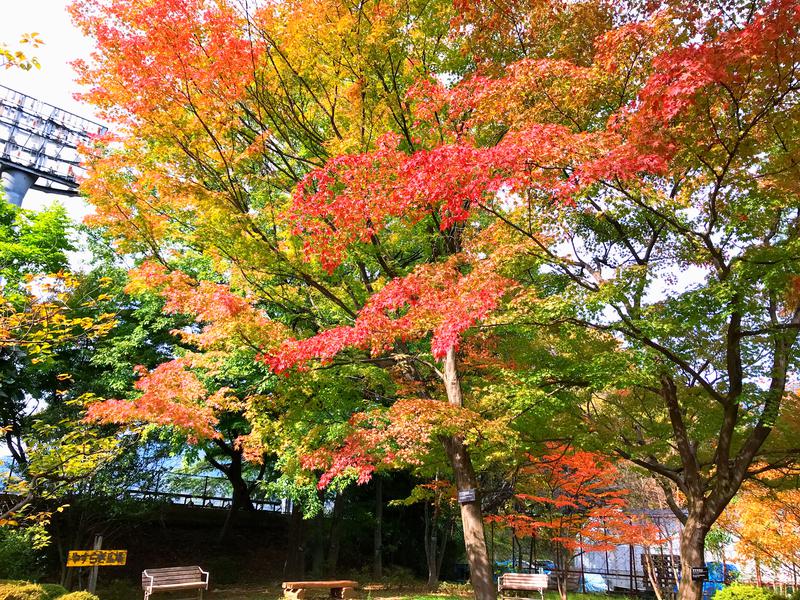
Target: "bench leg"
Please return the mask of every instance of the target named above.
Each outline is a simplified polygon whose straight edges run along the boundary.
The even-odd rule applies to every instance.
[[[203,600],[203,588],[198,588],[198,600]]]
[[[284,596],[285,600],[303,600],[306,596],[306,589],[284,589]]]
[[[341,588],[331,588],[330,593],[331,597],[334,598],[344,600],[349,600],[356,597],[356,595],[353,587],[345,587]]]

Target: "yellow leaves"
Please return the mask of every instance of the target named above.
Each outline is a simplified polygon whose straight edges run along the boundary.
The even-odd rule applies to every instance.
[[[78,298],[82,293],[79,280],[70,274],[59,274],[29,279],[27,294],[21,298],[17,297],[11,299],[0,292],[0,347],[22,347],[33,357],[34,364],[42,362],[58,347],[86,337],[95,338],[106,334],[115,324],[115,315],[106,312],[94,317],[76,315],[71,305],[76,302],[83,310],[97,306],[97,299],[92,297]],[[61,374],[58,380],[63,381],[69,380],[69,375]]]
[[[738,553],[744,557],[768,563],[776,562],[795,563],[800,557],[800,489],[774,490],[752,483],[746,485],[740,494],[726,510],[720,518],[720,525],[738,538],[736,549]]]
[[[0,66],[8,69],[14,67],[26,70],[33,68],[40,68],[40,64],[37,58],[28,56],[20,50],[10,50],[6,44],[0,44]],[[44,43],[40,37],[38,32],[30,32],[22,35],[19,40],[19,44],[29,46],[36,49]]]

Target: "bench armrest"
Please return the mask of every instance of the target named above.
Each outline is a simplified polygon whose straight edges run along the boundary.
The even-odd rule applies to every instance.
[[[148,571],[146,570],[143,571],[143,576],[145,576],[149,578],[149,585],[148,589],[152,590],[154,583],[154,577],[146,572]]]
[[[203,575],[205,576],[203,583],[206,585],[206,589],[207,589],[209,581],[209,576],[210,578],[209,572],[203,570],[202,568],[198,567],[202,576]]]

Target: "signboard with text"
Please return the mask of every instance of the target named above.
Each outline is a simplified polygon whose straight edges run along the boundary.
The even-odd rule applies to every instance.
[[[67,567],[77,567],[112,566],[122,566],[126,564],[127,554],[127,550],[77,550],[68,552]]]
[[[476,501],[476,491],[473,487],[468,489],[458,491],[458,502],[461,504],[471,503]]]

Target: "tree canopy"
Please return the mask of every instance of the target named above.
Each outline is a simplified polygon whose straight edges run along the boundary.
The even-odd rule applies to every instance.
[[[367,480],[376,469],[417,464],[445,456],[458,491],[474,490],[497,464],[515,465],[533,448],[557,439],[626,460],[654,476],[683,527],[681,550],[684,573],[702,563],[705,536],[746,479],[771,470],[796,467],[795,423],[786,417],[797,401],[789,376],[797,366],[800,323],[796,144],[800,11],[795,0],[712,3],[521,0],[506,3],[396,0],[267,2],[249,9],[234,2],[77,0],[73,18],[98,45],[91,60],[77,64],[86,95],[118,132],[97,145],[83,189],[97,209],[91,223],[139,262],[131,284],[162,296],[167,311],[196,320],[180,334],[194,349],[152,369],[136,383],[142,395],[99,402],[90,408],[91,418],[121,422],[140,421],[177,426],[193,437],[219,440],[219,413],[235,408],[251,422],[239,443],[254,460],[272,446],[325,484]],[[479,494],[460,508],[473,586],[479,599],[494,597]],[[680,583],[681,600],[699,599],[702,586],[685,576]],[[314,428],[314,404],[326,416],[327,430]],[[187,257],[203,257],[201,270],[188,268]],[[244,373],[228,361],[253,360]]]

